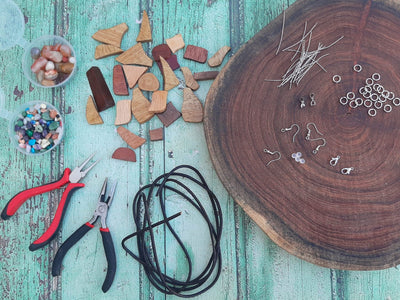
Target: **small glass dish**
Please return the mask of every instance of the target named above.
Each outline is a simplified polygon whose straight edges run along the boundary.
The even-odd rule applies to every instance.
[[[64,121],[58,109],[51,104],[41,101],[32,101],[21,105],[14,114],[9,114],[9,136],[12,144],[19,152],[29,155],[41,155],[49,152],[59,145],[63,139],[64,131]],[[39,114],[41,117],[36,120],[35,115]],[[36,126],[40,125],[40,129]],[[33,140],[35,142],[28,143]]]
[[[46,88],[51,88],[63,86],[72,78],[75,73],[77,68],[75,52],[71,44],[62,37],[53,35],[47,35],[39,38],[30,43],[29,45],[24,47],[25,51],[22,58],[22,65],[24,74],[29,81],[36,86]],[[32,55],[32,51],[35,52],[36,57]]]

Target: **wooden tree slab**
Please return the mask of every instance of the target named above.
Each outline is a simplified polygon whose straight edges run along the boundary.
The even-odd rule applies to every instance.
[[[152,35],[151,30],[150,23],[147,12],[144,9],[142,16],[142,21],[139,33],[136,40],[138,42],[148,42],[152,41]]]
[[[128,29],[128,27],[126,23],[122,23],[107,29],[103,29],[98,31],[94,34],[93,34],[92,38],[100,42],[107,44],[112,45],[119,48],[121,47],[121,42],[124,35]]]
[[[151,67],[153,63],[152,59],[148,57],[144,50],[143,49],[142,45],[140,42],[135,45],[127,50],[116,58],[117,61],[123,64],[134,64]]]
[[[131,100],[118,100],[116,104],[116,112],[115,125],[119,125],[128,124],[131,120],[132,115],[131,110]]]
[[[154,115],[154,113],[149,111],[150,104],[151,104],[149,100],[143,95],[139,88],[134,88],[132,94],[132,100],[131,105],[132,103],[131,109],[132,113],[137,121],[141,124],[146,122],[150,120]]]
[[[142,138],[131,132],[127,129],[124,127],[121,126],[117,128],[117,131],[120,136],[128,145],[134,149],[138,148],[146,142],[146,139]]]
[[[328,71],[325,73],[317,64],[305,75],[299,85],[278,87],[279,83],[265,79],[280,80],[292,63],[293,52],[281,51],[276,55],[282,28],[282,15],[265,27],[237,52],[213,83],[206,100],[204,126],[210,155],[219,177],[231,195],[260,227],[280,246],[296,256],[316,264],[336,269],[372,270],[397,266],[400,262],[400,176],[399,167],[400,139],[397,138],[400,126],[400,109],[393,108],[391,113],[378,112],[376,117],[369,117],[365,107],[352,108],[339,104],[339,98],[351,91],[356,92],[375,71],[381,75],[379,83],[399,95],[400,82],[396,74],[400,74],[400,57],[397,50],[400,46],[400,5],[395,1],[300,0],[287,9],[285,27],[281,50],[301,40],[306,20],[310,29],[315,23],[310,49],[315,50],[319,43],[328,46],[343,35],[343,39],[321,54],[330,53],[318,62]],[[307,132],[306,124],[314,122],[328,143],[314,155],[312,151],[322,144],[321,140],[312,142],[305,139]],[[300,131],[293,141],[295,130],[282,133],[281,128],[288,128],[295,123],[300,126]],[[297,163],[290,155],[301,152],[306,164]],[[281,159],[267,164],[278,157],[263,150],[280,151]],[[354,167],[350,175],[341,175],[341,168]],[[309,106],[309,94],[314,93],[317,105]],[[341,156],[335,168],[330,165],[331,157]],[[359,73],[352,71],[355,63],[362,65],[363,70]],[[306,107],[300,108],[299,97],[306,97]],[[336,74],[342,76],[339,84],[333,83],[332,78]],[[311,125],[313,138],[317,134]]]

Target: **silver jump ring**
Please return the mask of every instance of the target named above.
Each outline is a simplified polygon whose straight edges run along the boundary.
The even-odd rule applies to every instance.
[[[368,99],[364,101],[364,105],[367,109],[368,108],[372,107],[373,103],[371,100]]]
[[[362,66],[359,64],[357,64],[353,66],[353,70],[358,73],[362,71]]]
[[[400,106],[400,98],[394,98],[392,101],[393,105],[396,106]]]
[[[381,78],[380,74],[379,73],[375,73],[372,75],[372,79],[375,81],[379,81]]]
[[[385,104],[383,108],[384,112],[389,113],[392,111],[392,106],[389,104]]]
[[[339,100],[340,104],[345,105],[349,104],[348,103],[348,99],[345,97],[341,97]]]
[[[355,94],[352,92],[348,92],[346,96],[349,100],[351,100],[355,99]]]
[[[357,100],[352,100],[349,102],[349,106],[354,109],[355,108],[359,107],[358,106],[357,102],[355,101]]]
[[[332,79],[334,83],[340,83],[341,81],[341,76],[339,75],[334,75],[332,78]]]
[[[380,109],[383,107],[383,103],[381,102],[376,101],[375,103],[374,101],[374,107],[379,110]]]
[[[372,93],[370,97],[371,100],[373,101],[377,101],[378,99],[378,95],[376,93]]]
[[[364,100],[361,98],[356,98],[354,101],[356,102],[357,106],[359,106],[363,105]]]
[[[364,89],[366,92],[370,92],[371,94],[372,90],[371,86],[366,85],[364,88]]]
[[[371,107],[368,111],[368,115],[372,117],[375,117],[377,113],[376,109],[372,108]]]
[[[365,82],[367,86],[370,86],[374,84],[374,80],[371,78],[367,78]]]
[[[382,97],[387,98],[389,98],[390,93],[389,92],[389,91],[384,89],[381,93]]]
[[[395,94],[393,92],[389,92],[388,100],[393,100],[395,98]]]

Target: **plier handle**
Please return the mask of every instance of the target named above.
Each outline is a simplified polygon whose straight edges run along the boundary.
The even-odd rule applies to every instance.
[[[108,266],[107,269],[107,274],[102,286],[102,290],[104,293],[108,291],[112,284],[115,276],[116,268],[116,257],[112,237],[106,223],[106,221],[108,210],[114,196],[116,184],[112,185],[111,191],[106,198],[107,178],[106,178],[103,185],[95,212],[91,219],[80,227],[60,246],[53,261],[52,270],[52,276],[59,276],[61,272],[62,261],[69,250],[71,248],[91,229],[92,229],[99,217],[101,220],[101,225],[100,230]]]
[[[45,246],[56,236],[61,224],[71,197],[76,190],[85,186],[85,184],[79,182],[97,163],[98,161],[95,162],[84,171],[82,170],[95,154],[93,154],[88,158],[79,166],[72,171],[68,168],[65,169],[60,179],[54,182],[47,184],[22,191],[13,197],[6,205],[1,214],[1,219],[6,220],[15,214],[22,204],[30,198],[50,191],[55,190],[67,185],[63,193],[54,217],[48,229],[36,240],[29,246],[29,250],[34,251]]]

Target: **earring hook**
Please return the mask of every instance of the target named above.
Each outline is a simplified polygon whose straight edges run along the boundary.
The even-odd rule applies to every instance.
[[[295,142],[295,138],[297,134],[298,134],[300,130],[300,126],[297,124],[296,123],[292,124],[289,128],[283,128],[282,127],[281,132],[284,133],[288,131],[290,131],[294,128],[292,127],[297,127],[297,131],[295,133],[292,138],[293,143]]]
[[[278,158],[272,160],[267,163],[266,166],[270,166],[268,165],[275,161],[277,161],[281,159],[281,153],[278,151],[271,151],[267,149],[262,150],[265,151],[263,152],[271,155],[273,155],[278,154]]]

